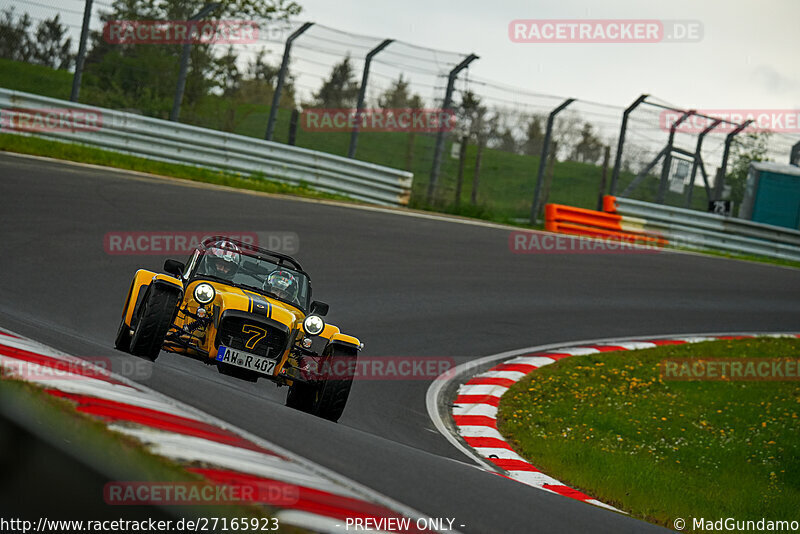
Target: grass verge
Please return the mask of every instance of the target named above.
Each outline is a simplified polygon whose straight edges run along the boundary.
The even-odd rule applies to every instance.
[[[716,518],[800,520],[797,504],[800,500],[800,381],[679,381],[661,380],[658,363],[667,358],[800,358],[800,339],[759,339],[705,342],[697,344],[567,358],[533,372],[511,387],[499,402],[498,427],[518,451],[544,472],[636,517],[672,527],[674,518],[685,518],[691,531],[691,518]]]
[[[282,194],[313,198],[359,202],[346,196],[322,192],[305,186],[297,186],[274,181],[262,176],[250,176],[172,163],[158,161],[82,145],[66,143],[13,134],[0,134],[0,150],[24,154],[50,157],[70,161],[93,164],[212,184],[276,194]]]

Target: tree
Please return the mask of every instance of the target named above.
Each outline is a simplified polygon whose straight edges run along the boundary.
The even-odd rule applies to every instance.
[[[349,55],[344,60],[333,67],[329,78],[323,84],[319,91],[313,95],[314,99],[313,105],[317,107],[332,108],[354,108],[357,103],[359,88]]]
[[[540,155],[544,139],[544,133],[542,125],[544,121],[543,117],[537,115],[533,115],[527,124],[526,129],[526,138],[521,147],[523,153],[527,155]]]
[[[32,22],[29,16],[26,12],[16,20],[14,14],[13,7],[4,10],[0,22],[0,57],[16,61],[29,62],[33,55],[33,45],[28,34]]]
[[[97,105],[119,108],[137,109],[146,114],[166,118],[172,107],[183,45],[109,44],[99,31],[92,34],[92,46],[87,54],[84,81],[86,98]],[[189,111],[205,96],[220,88],[229,93],[237,89],[239,81],[219,78],[234,72],[239,76],[235,57],[230,49],[220,58],[215,55],[213,45],[192,43],[189,69],[184,93],[183,108]],[[110,11],[101,14],[100,18],[105,23],[115,20],[187,20],[205,5],[205,0],[115,0]],[[299,5],[290,0],[221,0],[221,8],[208,15],[205,19],[250,19],[263,20],[284,19],[301,11]]]
[[[417,94],[411,94],[409,81],[404,79],[401,73],[399,78],[378,98],[378,106],[384,109],[398,109],[403,108],[420,109],[424,106],[422,97]]]
[[[266,51],[262,48],[248,64],[240,83],[236,96],[238,101],[256,104],[271,103],[280,68],[272,65],[264,60]],[[295,79],[288,68],[285,76],[279,106],[288,109],[296,108],[295,99]]]
[[[753,162],[768,161],[768,143],[772,132],[750,132],[741,134],[734,138],[732,146],[734,161],[731,170],[726,176],[726,183],[731,186],[731,199],[737,205],[741,205],[743,198],[750,165]]]
[[[229,46],[225,55],[214,58],[212,62],[213,68],[211,75],[214,83],[222,92],[223,96],[229,97],[235,95],[240,89],[243,76],[237,65],[237,56],[234,52],[232,46]]]
[[[33,62],[56,69],[65,70],[69,69],[76,58],[71,52],[72,44],[71,38],[65,36],[67,32],[66,26],[62,25],[60,21],[60,15],[56,14],[53,18],[42,21],[39,25],[36,32],[36,38],[33,44]]]
[[[580,133],[580,141],[574,146],[571,157],[572,160],[587,163],[596,164],[601,156],[604,146],[600,139],[595,135],[593,127],[590,123],[585,122]]]

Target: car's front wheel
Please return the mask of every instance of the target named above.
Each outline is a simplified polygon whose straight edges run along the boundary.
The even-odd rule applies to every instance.
[[[156,286],[151,286],[139,312],[138,316],[133,320],[134,324],[130,342],[130,352],[135,355],[142,356],[154,361],[159,354],[165,337],[172,323],[177,310],[180,295],[177,291]]]
[[[336,422],[341,417],[348,399],[352,385],[358,350],[353,347],[333,346],[326,350],[326,356],[323,361],[322,376],[320,382],[310,383],[294,382],[287,393],[286,406],[296,409]]]

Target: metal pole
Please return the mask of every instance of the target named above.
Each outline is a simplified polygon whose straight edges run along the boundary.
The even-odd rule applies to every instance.
[[[360,119],[362,110],[363,110],[370,67],[372,58],[394,41],[393,39],[386,39],[366,55],[365,61],[356,109],[357,109],[357,119],[354,125],[351,135],[350,145],[348,151],[348,158],[354,158],[356,151],[360,124],[358,119]]]
[[[440,172],[442,152],[444,147],[445,131],[441,127],[437,133],[434,151],[434,155],[430,178],[428,185],[426,200],[430,205],[437,184]],[[455,83],[458,73],[469,65],[473,61],[479,58],[476,54],[471,54],[449,72],[448,83],[442,108],[444,112],[450,110],[452,102],[452,95]]]
[[[677,127],[689,117],[695,114],[695,110],[684,111],[682,116],[678,120],[674,122],[670,129],[670,133],[667,146],[665,150],[665,157],[662,169],[661,177],[656,202],[659,204],[663,204],[667,186],[671,164],[673,144]]]
[[[790,155],[790,164],[797,166],[800,166],[800,141],[792,147]]]
[[[725,145],[720,171],[714,187],[714,200],[720,200],[723,192],[725,177],[727,172],[727,168],[730,150],[731,145],[734,137],[749,126],[754,120],[748,120],[739,126],[726,136]]]
[[[611,195],[615,194],[618,179],[621,167],[622,157],[626,133],[628,118],[631,112],[642,103],[644,102],[649,95],[647,94],[643,94],[638,98],[624,111],[622,121],[615,160],[614,167],[612,174],[610,190]]]
[[[719,125],[722,121],[718,119],[701,132],[698,136],[691,174],[688,192],[687,191],[686,207],[690,208],[692,200],[694,185],[695,180],[698,168],[702,163],[702,155],[701,153],[704,137]],[[706,190],[707,196],[709,193],[708,188]]]
[[[76,60],[75,70],[70,97],[70,101],[74,102],[78,101],[85,58],[87,42],[91,17],[93,0],[86,0],[85,5],[78,53]]]
[[[269,115],[267,127],[265,136],[265,140],[272,140],[276,118],[285,77],[287,72],[290,57],[291,47],[294,40],[311,27],[315,23],[306,22],[297,30],[289,36],[286,42],[281,65],[277,80]]]
[[[222,4],[214,2],[206,4],[202,9],[187,20],[193,22],[190,26],[187,41],[183,46],[180,62],[179,73],[173,104],[171,111],[169,120],[175,122],[179,119],[181,105],[184,92],[188,67],[191,45],[191,40],[195,27],[194,23],[219,8]]]
[[[569,98],[562,103],[549,114],[547,122],[546,131],[541,153],[533,201],[531,208],[530,219],[530,224],[535,225],[538,217],[540,197],[549,146],[551,140],[554,121],[557,114],[576,100],[573,98]]]

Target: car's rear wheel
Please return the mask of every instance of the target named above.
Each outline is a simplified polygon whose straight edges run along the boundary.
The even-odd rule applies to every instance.
[[[357,355],[357,348],[334,346],[326,351],[326,357],[323,364],[323,377],[319,382],[311,384],[296,382],[289,388],[286,401],[287,406],[336,422],[341,417],[347,402],[352,385]]]
[[[130,341],[130,352],[136,355],[144,357],[154,361],[160,353],[162,344],[176,313],[180,294],[176,291],[156,286],[150,286],[133,327],[134,331]]]

